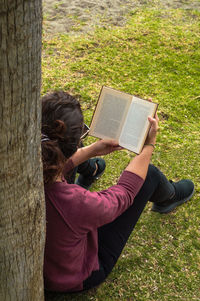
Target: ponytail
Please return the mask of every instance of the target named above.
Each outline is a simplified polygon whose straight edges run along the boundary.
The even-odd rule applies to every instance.
[[[42,137],[41,141],[42,145],[42,150],[43,172],[45,185],[47,183],[53,183],[56,179],[56,177],[60,176],[63,172],[64,167],[66,160],[72,156],[76,151],[79,143],[82,130],[83,122],[83,118],[79,102],[75,98],[69,94],[64,92],[54,92],[53,94],[48,94],[42,98]]]

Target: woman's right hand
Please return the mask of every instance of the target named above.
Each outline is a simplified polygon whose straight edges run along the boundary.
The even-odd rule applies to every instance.
[[[145,180],[147,174],[148,168],[151,158],[153,150],[153,147],[144,147],[141,153],[133,158],[129,164],[126,168],[126,170],[131,172],[134,173],[139,176],[143,179]],[[150,128],[145,144],[150,144],[155,145],[157,132],[159,127],[158,128],[158,124],[159,120],[157,115],[156,113],[155,118],[149,117],[148,118],[148,119],[150,123]]]
[[[154,145],[156,141],[156,137],[158,129],[159,129],[159,124],[158,126],[159,120],[157,113],[156,112],[155,118],[153,118],[149,116],[148,119],[151,125],[150,128],[145,144],[152,144]]]

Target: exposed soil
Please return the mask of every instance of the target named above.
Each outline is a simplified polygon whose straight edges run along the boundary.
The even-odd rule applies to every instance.
[[[43,0],[43,13],[44,25],[43,27],[46,33],[51,35],[60,33],[77,34],[87,32],[93,29],[95,25],[102,26],[115,25],[120,26],[125,25],[127,14],[141,7],[156,7],[160,9],[177,8],[200,10],[200,0],[150,0],[152,1],[144,0]]]

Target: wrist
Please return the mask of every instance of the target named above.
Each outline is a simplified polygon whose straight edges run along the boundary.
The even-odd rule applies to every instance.
[[[151,143],[145,143],[144,146],[149,146],[153,147],[153,150],[155,148],[155,144]]]
[[[150,143],[145,143],[142,150],[141,154],[148,157],[151,157],[153,153],[155,146],[154,144]]]
[[[145,142],[145,144],[151,144],[155,145],[156,143],[156,138],[150,138],[152,139],[147,139]]]

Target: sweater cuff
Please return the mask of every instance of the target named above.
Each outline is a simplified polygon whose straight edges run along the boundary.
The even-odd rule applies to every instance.
[[[124,187],[136,196],[137,192],[138,193],[142,186],[145,180],[136,174],[125,170],[120,177],[117,184],[120,185]]]
[[[69,158],[66,163],[64,167],[63,174],[66,174],[73,170],[75,168],[73,163],[72,159]]]

